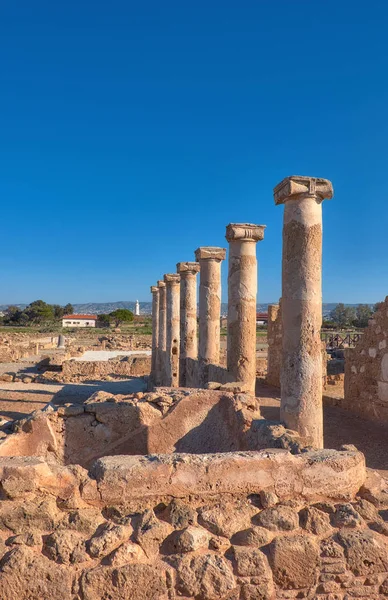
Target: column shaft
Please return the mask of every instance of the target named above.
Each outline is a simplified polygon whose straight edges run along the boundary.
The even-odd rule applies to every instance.
[[[315,447],[323,447],[322,376],[322,362],[320,333],[322,322],[322,293],[321,289],[322,251],[322,210],[321,203],[323,199],[332,197],[332,187],[330,181],[304,177],[292,177],[285,180],[275,188],[275,203],[284,203],[282,287],[282,307],[283,345],[281,379],[281,418],[288,427],[309,438]]]
[[[166,297],[167,317],[166,321],[167,325],[166,334],[166,377],[167,385],[174,387],[179,387],[179,363],[180,331],[180,278],[178,274],[166,274],[164,278],[166,285]]]
[[[151,286],[152,298],[152,346],[151,369],[151,378],[154,383],[158,380],[158,358],[159,336],[159,288],[155,286]]]
[[[196,258],[200,265],[199,311],[199,386],[203,387],[208,380],[208,365],[213,364],[219,364],[220,354],[220,328],[221,306],[221,261],[225,259],[226,250],[222,248],[206,247],[201,247],[196,252]]]
[[[261,226],[249,224],[231,224],[227,226],[226,237],[229,242],[228,302],[228,321],[227,360],[228,370],[236,381],[245,383],[249,392],[254,394],[256,381],[256,313],[257,291],[257,275],[256,242],[263,239],[265,226]]]
[[[177,271],[180,275],[180,353],[179,370],[180,386],[185,387],[195,386],[194,372],[195,362],[198,356],[197,323],[197,285],[196,276],[199,271],[199,264],[195,262],[183,262],[177,264]]]
[[[158,281],[159,295],[159,333],[158,356],[158,379],[157,383],[160,385],[166,385],[166,315],[166,284],[162,281]]]

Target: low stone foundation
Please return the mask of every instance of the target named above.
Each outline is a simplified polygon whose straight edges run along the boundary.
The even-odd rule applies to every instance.
[[[151,356],[138,355],[140,356],[125,356],[112,359],[105,361],[92,361],[66,360],[62,365],[62,375],[64,379],[75,377],[79,379],[100,379],[109,376],[119,375],[120,376],[143,376],[149,374],[151,366]]]
[[[201,455],[116,456],[99,459],[88,472],[78,466],[67,467],[51,465],[39,458],[0,458],[0,579],[2,600],[171,600],[179,598],[190,600],[285,600],[299,598],[348,600],[363,597],[376,600],[388,595],[388,558],[387,527],[379,512],[381,501],[366,483],[363,456],[356,451],[312,451],[293,457],[285,450]]]

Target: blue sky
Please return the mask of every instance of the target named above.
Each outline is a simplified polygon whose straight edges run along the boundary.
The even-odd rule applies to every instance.
[[[2,0],[0,7],[0,193],[1,203],[0,258],[1,286],[0,303],[29,302],[37,298],[57,303],[150,299],[149,286],[165,273],[175,271],[176,262],[194,259],[193,251],[200,245],[225,245],[225,226],[230,222],[250,222],[267,225],[265,240],[257,245],[259,265],[259,302],[275,301],[280,296],[282,207],[275,207],[271,189],[290,173],[329,178],[334,184],[335,199],[323,203],[324,227],[323,299],[327,302],[377,302],[388,294],[388,189],[385,184],[388,162],[388,6],[386,2],[287,0],[195,0],[104,1]],[[226,301],[226,262],[223,266],[223,296]]]

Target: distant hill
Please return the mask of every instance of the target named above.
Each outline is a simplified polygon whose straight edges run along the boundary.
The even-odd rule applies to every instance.
[[[75,314],[106,314],[121,308],[130,309],[133,313],[135,309],[135,301],[116,301],[118,302],[96,303],[90,302],[92,303],[73,304]],[[140,310],[141,314],[148,315],[152,314],[152,302],[140,302]],[[330,312],[334,309],[337,303],[323,303],[323,315],[328,316]],[[268,308],[268,303],[262,303],[257,305],[257,312],[267,312]],[[221,314],[226,317],[227,311],[227,303],[222,303],[221,308]],[[5,304],[0,306],[0,311],[2,312],[6,310],[9,305]],[[22,309],[28,306],[25,304],[14,304]],[[357,306],[357,304],[346,304],[346,306]]]

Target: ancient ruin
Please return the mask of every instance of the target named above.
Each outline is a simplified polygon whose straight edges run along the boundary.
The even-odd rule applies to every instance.
[[[275,204],[284,204],[282,285],[283,354],[281,378],[281,419],[291,428],[311,438],[314,447],[323,447],[322,398],[322,362],[320,333],[322,321],[322,212],[321,203],[326,198],[331,198],[333,194],[332,185],[328,180],[293,176],[282,181],[274,190]]]
[[[97,377],[112,383],[113,391],[98,389],[82,400],[71,401],[72,385],[64,386],[60,403],[53,398],[42,408],[0,425],[0,600],[292,600],[300,598],[323,600],[381,599],[388,596],[388,483],[365,465],[365,456],[349,443],[336,450],[323,449],[322,409],[321,278],[321,201],[332,196],[332,186],[327,180],[293,176],[282,181],[274,190],[276,204],[284,204],[282,304],[269,307],[267,381],[281,387],[281,419],[263,418],[269,409],[256,394],[258,389],[256,348],[257,242],[264,239],[264,225],[231,222],[225,230],[229,247],[227,333],[222,347],[220,332],[221,302],[221,267],[227,251],[219,247],[199,247],[195,253],[196,261],[178,262],[175,273],[168,273],[152,288],[152,339],[136,343],[123,337],[105,337],[89,347],[66,339],[59,349],[53,339],[46,358],[58,380],[94,384]],[[386,346],[388,298],[374,317],[358,347],[349,351],[346,369],[348,401],[358,413],[384,420],[388,374]],[[105,352],[116,347],[118,351],[110,361],[87,360],[89,352]],[[199,302],[197,323],[197,276],[199,272]],[[125,392],[116,392],[124,376]]]
[[[383,423],[388,423],[388,300],[388,296],[370,321],[368,327],[355,348],[349,348],[345,350],[345,376],[344,380],[345,390],[344,400],[342,405],[351,411],[361,416]]]

